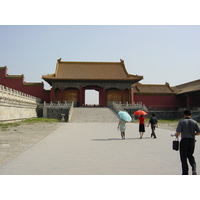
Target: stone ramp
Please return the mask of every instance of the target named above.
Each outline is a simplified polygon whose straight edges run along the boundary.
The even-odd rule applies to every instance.
[[[83,108],[74,108],[73,111],[72,117],[70,121],[72,123],[100,123],[104,122],[109,123],[117,123],[119,120],[115,113],[108,108],[96,108],[92,107],[90,108],[87,107]]]

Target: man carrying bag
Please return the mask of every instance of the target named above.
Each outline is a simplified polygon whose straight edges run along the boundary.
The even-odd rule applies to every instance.
[[[179,149],[179,139],[177,137],[176,140],[173,141],[172,146],[173,150],[178,151]]]
[[[192,113],[191,110],[185,110],[184,113],[184,119],[180,121],[177,127],[175,135],[177,139],[180,134],[181,134],[180,149],[180,157],[182,165],[182,175],[188,175],[188,169],[187,158],[192,168],[192,174],[194,175],[198,174],[196,172],[196,164],[195,159],[193,155],[195,147],[195,135],[199,135],[200,134],[200,130],[197,122],[191,118]]]

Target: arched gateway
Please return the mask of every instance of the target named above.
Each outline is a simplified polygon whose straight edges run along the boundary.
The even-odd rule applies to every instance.
[[[137,82],[144,78],[142,76],[132,75],[127,73],[123,60],[120,60],[120,62],[69,62],[61,61],[61,59],[57,60],[56,70],[54,74],[48,74],[41,77],[52,86],[50,100],[53,102],[57,102],[74,101],[76,106],[81,106],[85,105],[85,91],[89,89],[95,90],[99,92],[99,106],[109,106],[112,101],[124,103],[126,102],[133,103],[133,92],[132,85]]]

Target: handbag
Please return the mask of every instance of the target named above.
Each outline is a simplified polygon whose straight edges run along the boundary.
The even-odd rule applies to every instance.
[[[179,149],[179,139],[177,137],[176,140],[173,141],[172,145],[172,149],[176,151],[180,150]]]

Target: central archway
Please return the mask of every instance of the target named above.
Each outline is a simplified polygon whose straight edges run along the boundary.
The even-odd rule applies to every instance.
[[[88,89],[86,90],[85,91],[85,105],[88,106],[99,106],[99,91],[92,89]]]
[[[82,88],[83,94],[83,102],[84,106],[100,106],[101,108],[102,104],[102,88],[96,85],[88,85]]]

